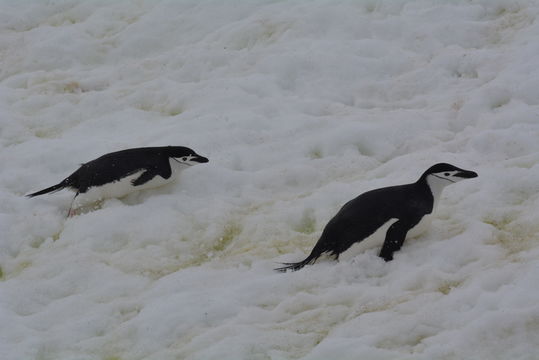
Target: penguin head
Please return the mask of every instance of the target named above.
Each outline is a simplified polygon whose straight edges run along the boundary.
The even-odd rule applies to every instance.
[[[166,148],[168,157],[177,162],[183,165],[191,166],[200,163],[206,163],[210,160],[207,158],[197,154],[196,152],[189,148],[180,146],[170,146]]]
[[[450,184],[466,179],[474,178],[478,176],[476,172],[471,171],[462,169],[450,164],[446,163],[439,163],[432,166],[428,169],[424,173],[420,179],[426,181],[431,187],[435,184],[438,187],[444,187]]]

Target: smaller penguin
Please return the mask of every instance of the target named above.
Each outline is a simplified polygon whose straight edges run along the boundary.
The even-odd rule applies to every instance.
[[[134,191],[161,186],[174,180],[183,169],[196,164],[209,162],[207,158],[199,155],[189,148],[180,146],[166,146],[164,147],[146,147],[127,149],[106,154],[98,158],[81,165],[79,169],[57,184],[42,190],[26,195],[28,197],[33,197],[48,193],[55,192],[65,188],[75,191],[75,195],[71,204],[68,216],[73,215],[72,207],[75,200],[80,194],[83,202],[90,202],[115,197],[122,197]]]
[[[475,172],[461,169],[455,166],[445,163],[438,163],[427,169],[415,183],[381,188],[366,192],[345,204],[339,211],[328,223],[324,229],[320,238],[307,258],[299,263],[282,263],[287,266],[274,269],[283,272],[289,270],[296,271],[308,264],[314,263],[322,254],[332,255],[338,261],[339,255],[351,247],[354,243],[363,241],[385,225],[390,224],[385,236],[385,240],[379,254],[385,261],[392,261],[393,253],[401,248],[407,235],[412,230],[415,237],[422,232],[430,219],[430,215],[436,207],[441,193],[444,187],[464,179],[474,178],[478,176]]]

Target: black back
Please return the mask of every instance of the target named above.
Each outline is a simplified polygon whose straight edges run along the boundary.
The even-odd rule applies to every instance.
[[[420,221],[423,216],[432,212],[434,200],[433,196],[426,182],[420,181],[415,183],[381,188],[366,192],[362,194],[345,204],[326,226],[319,241],[315,247],[319,247],[316,251],[327,252],[337,255],[343,252],[356,242],[360,241],[371,235],[380,227],[392,218],[396,218],[412,227]]]
[[[355,243],[364,240],[392,218],[398,219],[388,230],[380,255],[387,261],[391,260],[394,252],[400,248],[408,230],[415,226],[425,215],[433,212],[434,198],[425,178],[420,178],[416,183],[387,187],[373,190],[363,193],[345,204],[339,211],[328,223],[324,229],[320,238],[307,258],[297,263],[283,263],[284,267],[277,268],[278,271],[299,270],[304,266],[313,262],[325,252],[338,258],[340,254],[348,249]]]

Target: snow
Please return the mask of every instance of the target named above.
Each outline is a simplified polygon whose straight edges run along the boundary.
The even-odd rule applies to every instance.
[[[305,1],[74,1],[22,2],[0,1],[0,324],[0,359],[134,360],[139,359],[536,359],[539,355],[539,136],[539,4],[533,0]],[[301,261],[313,247],[326,223],[346,201],[369,189],[415,181],[425,169],[440,161],[478,172],[479,177],[446,187],[428,232],[407,240],[392,262],[385,263],[374,248],[345,257],[340,262],[320,261],[297,272],[283,274],[272,271],[281,262]],[[64,218],[73,194],[66,191],[30,199],[23,195],[57,183],[83,163],[104,154],[133,146],[187,145],[211,161],[185,170],[176,183],[107,201],[80,216]]]

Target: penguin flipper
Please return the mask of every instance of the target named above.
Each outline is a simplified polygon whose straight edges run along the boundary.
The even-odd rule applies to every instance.
[[[139,186],[144,184],[151,180],[157,175],[158,175],[157,172],[153,171],[153,169],[149,169],[145,171],[139,176],[139,177],[131,181],[132,185],[135,186]]]
[[[392,224],[389,228],[386,234],[385,240],[379,255],[382,258],[387,262],[393,260],[393,253],[401,248],[405,240],[408,231],[417,224],[420,220],[414,221],[401,219]]]
[[[169,179],[172,174],[172,170],[170,166],[167,162],[158,167],[150,168],[146,169],[140,176],[132,181],[133,186],[137,186],[142,185],[153,179],[154,177],[158,175],[165,179]]]

